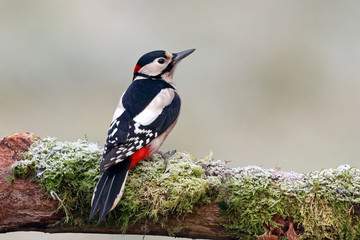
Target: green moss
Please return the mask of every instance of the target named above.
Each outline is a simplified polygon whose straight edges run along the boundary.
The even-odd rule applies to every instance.
[[[276,175],[276,171],[270,170],[264,170],[256,167],[240,168],[228,185],[226,192],[227,197],[219,205],[223,221],[223,225],[230,234],[237,235],[244,233],[254,237],[265,234],[272,228],[282,226],[273,221],[275,216],[280,216],[284,219],[291,216],[302,232],[299,239],[360,239],[360,216],[353,210],[359,206],[360,194],[360,170],[346,166],[340,166],[339,168],[320,171],[301,176],[301,175],[288,176],[284,178]]]
[[[224,162],[213,160],[212,155],[198,161],[188,153],[178,152],[168,159],[169,163],[166,170],[161,155],[155,154],[146,160],[140,162],[130,171],[123,197],[116,208],[111,212],[100,227],[119,226],[125,231],[128,225],[138,221],[157,223],[168,229],[170,235],[175,234],[187,227],[181,223],[182,219],[193,210],[195,206],[205,205],[217,201],[220,210],[221,223],[229,235],[240,237],[247,235],[251,240],[276,228],[285,228],[277,219],[289,219],[300,232],[299,239],[360,239],[360,170],[343,165],[337,168],[306,174],[287,173],[253,167],[239,168],[228,168]],[[97,224],[95,220],[88,222],[91,199],[94,187],[100,176],[99,165],[102,149],[96,144],[81,140],[74,142],[61,142],[54,138],[45,138],[35,142],[24,156],[24,160],[15,163],[12,168],[13,175],[23,178],[30,177],[39,182],[45,193],[59,201],[59,209],[65,210],[66,216],[62,224],[70,224],[74,226]],[[178,224],[168,222],[169,217],[178,219]],[[285,231],[280,237],[285,240]]]
[[[126,185],[123,197],[113,214],[116,214],[115,218],[120,225],[127,224],[130,219],[134,222],[146,219],[158,222],[164,226],[166,225],[169,216],[181,218],[192,212],[194,206],[198,205],[209,204],[214,198],[216,190],[220,183],[219,178],[215,177],[206,178],[203,170],[201,166],[195,164],[195,160],[190,154],[177,152],[169,160],[168,166],[165,172],[162,158],[159,154],[155,154],[145,161],[140,162],[131,170]]]
[[[220,206],[222,218],[224,220],[222,224],[231,235],[239,236],[245,233],[251,236],[258,236],[266,233],[269,226],[277,227],[279,225],[271,219],[274,215],[279,215],[285,218],[289,212],[286,209],[288,202],[285,197],[278,194],[278,187],[275,186],[272,180],[272,175],[269,173],[265,173],[259,168],[251,167],[249,168],[243,169],[231,179],[229,180],[226,191],[224,192],[226,195],[222,197],[224,199],[219,206]]]
[[[73,221],[77,221],[77,217],[88,214],[89,203],[91,200],[91,194],[96,183],[99,177],[99,166],[98,161],[101,155],[101,150],[96,144],[81,140],[74,142],[61,142],[54,138],[49,137],[35,142],[23,156],[24,160],[18,162],[13,165],[12,170],[15,176],[23,178],[29,176],[29,168],[35,180],[39,182],[43,190],[51,197],[58,199],[61,204],[59,204],[59,209],[62,208],[67,213],[65,221],[67,222],[71,219]]]
[[[298,211],[297,213],[299,222],[301,222],[305,233],[301,236],[305,239],[356,239],[360,238],[360,215],[353,210],[359,206],[360,194],[360,169],[351,168],[345,165],[335,169],[324,170],[319,172],[311,173],[307,176],[307,181],[308,185],[298,197],[299,199]]]
[[[218,177],[206,177],[203,169],[189,153],[176,153],[168,159],[169,163],[166,170],[161,155],[155,154],[146,161],[142,161],[130,170],[123,197],[116,209],[110,213],[103,225],[108,226],[120,225],[125,230],[129,223],[144,220],[157,222],[165,227],[169,215],[181,219],[192,211],[196,205],[208,204],[215,199],[217,189],[221,183]],[[12,170],[16,176],[27,177],[25,169],[32,169],[35,180],[39,182],[44,191],[50,196],[59,200],[59,209],[63,209],[66,214],[65,223],[78,225],[85,224],[95,224],[96,220],[89,222],[88,218],[93,190],[100,176],[99,169],[99,161],[102,151],[96,144],[81,140],[74,142],[61,142],[54,138],[45,138],[35,142],[24,156],[24,160],[14,164]],[[183,226],[170,226],[171,232],[177,232]]]
[[[35,174],[36,170],[35,162],[31,161],[16,161],[12,166],[11,171],[14,175],[14,176],[18,178],[25,179]],[[10,179],[13,180],[13,179],[14,178]]]

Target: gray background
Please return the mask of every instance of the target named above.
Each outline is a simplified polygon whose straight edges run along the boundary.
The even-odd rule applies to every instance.
[[[162,150],[176,149],[189,152],[200,158],[213,151],[215,158],[230,161],[229,166],[257,165],[266,168],[280,167],[287,171],[308,172],[337,166],[345,163],[359,167],[360,147],[360,73],[359,66],[360,54],[359,1],[187,1],[94,1],[90,0],[60,1],[12,1],[0,0],[0,138],[15,132],[31,132],[39,136],[55,136],[62,140],[74,141],[86,135],[89,140],[103,144],[111,118],[121,94],[131,82],[132,72],[136,62],[141,55],[151,50],[162,49],[175,52],[191,48],[198,49],[180,64],[174,77],[183,99],[181,117],[177,125],[163,146]],[[84,235],[20,233],[0,235],[0,239],[10,240],[31,237],[38,239],[119,239],[117,235]],[[122,239],[141,239],[141,237],[123,236]],[[144,239],[159,239],[148,237]]]

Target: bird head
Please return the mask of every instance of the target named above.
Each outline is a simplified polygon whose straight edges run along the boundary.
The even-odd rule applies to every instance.
[[[173,83],[172,77],[175,70],[176,65],[184,58],[191,54],[196,49],[191,49],[183,51],[176,53],[170,53],[166,51],[162,50],[158,50],[147,53],[142,56],[138,61],[134,69],[134,75],[133,80],[140,78],[150,78],[155,80],[159,80],[161,79],[166,81],[170,83]]]

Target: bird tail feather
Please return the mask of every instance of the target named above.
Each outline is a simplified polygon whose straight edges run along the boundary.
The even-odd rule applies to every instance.
[[[100,211],[99,224],[103,219],[117,204],[121,198],[124,190],[125,183],[128,173],[131,162],[127,158],[121,162],[112,166],[103,173],[95,188],[92,200],[92,206],[90,214],[90,220],[95,216],[98,211]]]

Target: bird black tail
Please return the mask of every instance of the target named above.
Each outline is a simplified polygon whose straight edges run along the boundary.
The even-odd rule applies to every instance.
[[[93,194],[92,202],[92,206],[90,214],[90,218],[91,220],[100,209],[99,224],[103,219],[113,208],[114,208],[121,198],[122,194],[123,194],[125,182],[127,177],[131,161],[126,159],[121,162],[112,166],[104,172],[98,182]]]

